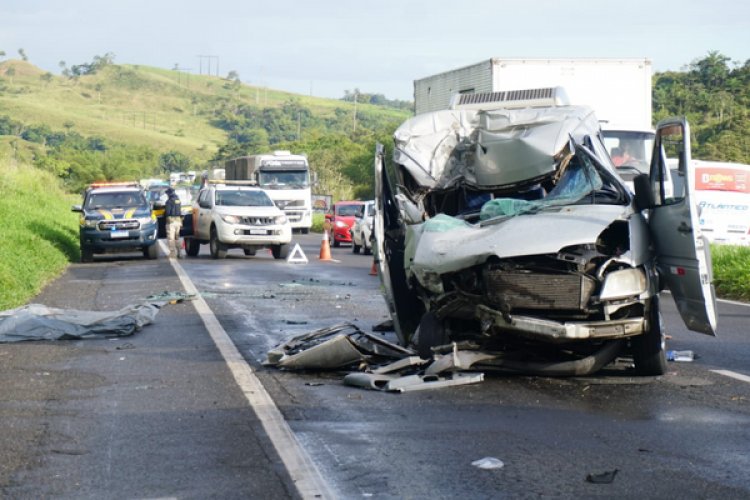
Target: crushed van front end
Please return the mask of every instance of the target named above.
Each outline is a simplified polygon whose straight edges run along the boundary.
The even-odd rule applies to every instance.
[[[395,131],[394,180],[388,179],[382,154],[376,161],[376,240],[386,300],[401,343],[416,346],[422,358],[457,347],[494,353],[500,367],[517,371],[558,375],[577,375],[595,372],[626,348],[632,350],[636,365],[649,366],[644,372],[661,370],[663,336],[658,311],[659,284],[646,218],[634,208],[632,195],[615,172],[601,140],[598,122],[588,107],[559,105],[485,110],[447,110],[414,117]]]

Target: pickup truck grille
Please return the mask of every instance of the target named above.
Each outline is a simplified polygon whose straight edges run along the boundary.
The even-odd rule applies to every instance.
[[[104,220],[98,223],[98,229],[103,231],[122,230],[136,230],[140,228],[140,223],[136,220],[126,219],[128,220]]]
[[[275,217],[266,217],[251,216],[247,217],[240,217],[240,223],[244,225],[259,226],[275,225]]]

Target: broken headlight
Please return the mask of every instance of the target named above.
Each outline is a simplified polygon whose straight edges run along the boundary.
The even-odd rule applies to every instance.
[[[646,277],[643,271],[637,268],[630,268],[613,271],[606,275],[600,296],[600,300],[614,300],[637,296],[646,291]]]

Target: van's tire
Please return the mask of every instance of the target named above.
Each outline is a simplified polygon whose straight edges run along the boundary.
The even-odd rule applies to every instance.
[[[144,248],[143,251],[144,258],[146,258],[150,260],[153,260],[158,258],[158,251],[157,244],[153,244]]]
[[[285,259],[288,257],[290,249],[288,244],[282,244],[280,245],[276,245],[271,248],[272,254],[275,259]]]
[[[631,339],[631,348],[636,372],[641,375],[648,376],[656,376],[663,375],[667,370],[667,364],[665,348],[665,337],[662,324],[659,307],[659,297],[655,296],[650,301],[647,320],[648,324],[646,332]]]
[[[226,258],[227,251],[223,244],[218,240],[217,232],[215,226],[212,226],[210,232],[210,239],[209,244],[211,257],[215,259],[222,259]]]
[[[353,237],[352,240],[352,252],[355,254],[359,254],[360,252],[361,246],[356,244],[354,241]]]
[[[187,238],[186,241],[186,254],[191,257],[194,257],[198,255],[200,250],[200,242],[193,238]]]
[[[440,321],[435,313],[431,312],[427,312],[421,318],[419,326],[419,332],[417,344],[417,351],[421,359],[430,359],[434,356],[431,348],[448,343],[448,338],[444,324]]]
[[[90,247],[81,245],[80,250],[80,259],[82,263],[88,263],[93,262],[93,249]]]

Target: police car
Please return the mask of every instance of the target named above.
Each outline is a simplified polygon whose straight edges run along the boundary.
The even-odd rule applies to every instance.
[[[94,183],[85,190],[82,204],[73,206],[72,211],[80,213],[80,250],[82,262],[92,262],[94,254],[115,252],[142,251],[145,258],[154,259],[158,258],[157,239],[157,221],[152,212],[152,206],[147,199],[145,193],[138,183]]]

